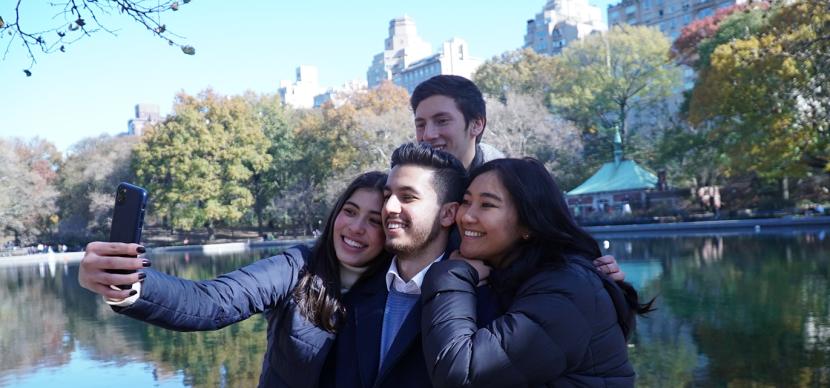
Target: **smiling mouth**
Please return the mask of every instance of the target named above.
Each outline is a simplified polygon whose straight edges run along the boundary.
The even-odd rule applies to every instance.
[[[405,223],[404,223],[400,221],[388,221],[386,225],[387,230],[396,230],[403,229],[406,227]]]
[[[342,237],[342,241],[348,246],[354,248],[361,249],[366,247],[366,245],[360,243],[347,237],[343,236]]]
[[[465,237],[481,237],[485,234],[484,233],[475,231],[465,230],[463,234],[464,234]]]

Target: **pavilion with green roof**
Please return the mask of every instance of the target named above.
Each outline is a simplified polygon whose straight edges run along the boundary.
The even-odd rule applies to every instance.
[[[658,190],[658,177],[653,173],[640,166],[635,160],[623,160],[621,136],[617,130],[615,135],[613,161],[606,163],[593,175],[577,187],[566,193],[569,206],[576,216],[595,211],[612,212],[630,212],[632,208],[638,208],[646,205],[648,192]]]

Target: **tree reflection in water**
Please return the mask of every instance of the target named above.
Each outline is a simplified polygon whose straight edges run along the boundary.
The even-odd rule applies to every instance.
[[[696,238],[689,237],[635,240],[633,252],[626,254],[614,249],[622,244],[612,242],[612,253],[617,255],[625,271],[630,274],[629,264],[643,261],[660,262],[663,274],[649,282],[641,291],[644,296],[658,295],[658,311],[649,318],[640,320],[631,356],[639,375],[640,386],[724,386],[830,386],[830,258],[830,245],[818,233],[794,236],[743,236]]]
[[[830,386],[830,242],[821,234],[796,234],[611,240],[609,252],[617,257],[630,279],[646,298],[657,295],[657,311],[640,321],[629,352],[638,374],[638,386]],[[56,263],[52,266],[0,268],[0,385],[12,378],[19,380],[39,373],[44,367],[65,368],[70,368],[69,360],[80,350],[98,363],[99,369],[87,372],[91,382],[113,366],[146,363],[154,380],[168,382],[181,379],[186,386],[256,386],[266,345],[265,319],[259,316],[216,332],[186,333],[171,332],[117,315],[97,297],[77,284],[77,264]],[[154,255],[152,264],[157,270],[191,279],[207,279],[276,252],[257,252],[223,256],[183,255]]]

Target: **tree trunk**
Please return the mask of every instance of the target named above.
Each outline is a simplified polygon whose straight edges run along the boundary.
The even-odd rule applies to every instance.
[[[622,143],[625,144],[625,140],[626,124],[626,107],[627,103],[624,99],[623,101],[619,103],[620,112],[619,113],[619,122],[620,120],[619,126],[620,134]]]
[[[781,183],[782,195],[782,199],[785,201],[789,201],[790,197],[789,192],[789,184],[788,177],[786,176],[782,178]]]
[[[211,241],[214,239],[215,235],[214,225],[212,220],[208,222],[207,227],[207,233],[208,233],[207,237],[207,241]]]

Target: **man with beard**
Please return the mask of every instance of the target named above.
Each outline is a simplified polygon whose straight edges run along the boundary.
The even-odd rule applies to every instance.
[[[445,257],[456,210],[466,188],[466,174],[463,165],[453,156],[424,144],[417,145],[409,143],[397,148],[392,155],[392,166],[384,192],[385,202],[382,212],[382,220],[387,238],[385,247],[395,255],[387,272],[378,273],[352,289],[344,298],[349,311],[327,362],[336,362],[336,368],[327,368],[323,382],[339,387],[429,387],[430,383],[422,350],[420,331],[420,287],[429,266]],[[490,293],[483,291],[479,320],[485,322],[495,316],[494,305],[489,299]]]

